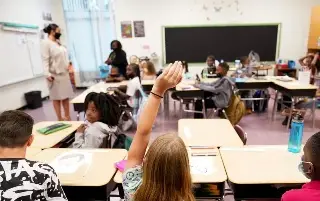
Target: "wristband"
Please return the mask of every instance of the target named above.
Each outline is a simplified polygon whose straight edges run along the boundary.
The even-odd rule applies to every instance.
[[[163,96],[161,96],[151,91],[150,93],[155,96],[159,98],[163,98]]]

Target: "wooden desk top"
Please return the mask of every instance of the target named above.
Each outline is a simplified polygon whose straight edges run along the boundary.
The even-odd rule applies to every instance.
[[[197,146],[210,147],[233,146],[243,146],[243,143],[233,127],[229,121],[225,119],[180,119],[178,123],[178,129],[179,135],[183,140],[187,146]]]
[[[302,84],[300,83],[296,80],[289,82],[285,82],[277,80],[273,80],[273,83],[280,86],[290,90],[311,90],[318,89],[318,87],[313,85],[307,84]]]
[[[35,156],[30,159],[50,164],[60,155],[71,151],[71,153],[82,153],[89,154],[91,157],[90,161],[81,165],[77,168],[75,172],[69,173],[61,173],[56,170],[59,179],[64,186],[102,186],[107,184],[112,178],[116,171],[114,164],[119,161],[124,159],[127,155],[127,151],[123,149],[65,149],[59,148],[57,149],[53,148],[44,150]]]
[[[218,183],[223,182],[227,180],[227,177],[218,149],[193,149],[189,151],[190,163],[191,167],[192,166],[191,170],[192,180],[193,183]],[[122,183],[122,174],[119,170],[115,175],[114,180],[117,183]],[[217,155],[215,156],[192,156],[192,154],[206,154],[209,153],[214,153]],[[203,164],[204,165],[199,165],[199,164]],[[210,168],[205,168],[208,167]]]
[[[34,156],[41,152],[43,150],[39,148],[35,148],[29,147],[28,146],[26,154],[26,158],[29,159],[29,158]]]
[[[245,146],[241,148],[224,147],[220,148],[220,151],[228,178],[232,182],[238,184],[292,184],[296,183],[299,184],[309,182],[298,169],[298,165],[300,162],[302,153],[294,154],[287,151],[287,145],[271,146]]]
[[[60,123],[57,121],[44,121],[46,122],[42,122],[36,123],[33,127],[33,132],[34,140],[32,144],[31,143],[31,147],[36,148],[42,148],[40,149],[50,148],[57,144],[70,135],[77,130],[77,128],[84,122],[78,121],[66,121],[61,123],[72,124],[72,126],[68,128],[61,130],[51,134],[47,135],[42,134],[37,131],[38,129],[43,128],[47,126],[52,125],[56,123]]]

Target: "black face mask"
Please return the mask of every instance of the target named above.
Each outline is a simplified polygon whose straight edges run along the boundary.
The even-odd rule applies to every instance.
[[[58,41],[61,36],[61,33],[55,33],[55,37]]]
[[[223,77],[224,76],[220,73],[218,73],[215,75],[219,78]]]

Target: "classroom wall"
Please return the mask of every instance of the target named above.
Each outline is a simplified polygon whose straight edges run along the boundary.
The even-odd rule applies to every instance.
[[[281,58],[292,59],[297,59],[305,54],[307,49],[307,44],[310,22],[311,8],[316,5],[320,5],[320,0],[223,0],[115,0],[115,17],[117,37],[122,43],[124,48],[128,55],[136,54],[142,56],[149,52],[142,48],[145,44],[150,46],[150,52],[155,52],[160,56],[160,60],[157,66],[162,66],[162,26],[169,25],[204,25],[227,24],[269,23],[282,23],[279,54]],[[121,38],[121,31],[120,21],[145,20],[146,38],[139,38],[125,39]],[[189,69],[193,72],[200,73],[202,65],[194,65]],[[204,62],[207,56],[204,55]]]
[[[26,1],[18,0],[0,0],[0,21],[4,21],[37,25],[42,28],[45,22],[42,19],[42,12],[47,12],[51,13],[54,21],[56,23],[62,28],[63,32],[66,30],[64,22],[63,12],[62,5],[60,0],[30,0]],[[38,90],[42,91],[42,97],[48,96],[48,91],[46,82],[44,77],[33,79],[2,87],[0,87],[0,96],[1,98],[0,111],[11,109],[16,109],[26,105],[24,98],[24,93],[30,91],[34,90]],[[12,59],[19,59],[19,55],[15,55],[13,51],[12,55]],[[62,39],[64,45],[67,39],[64,37]],[[10,66],[0,66],[0,68],[10,68]],[[0,53],[0,59],[1,57],[1,51]]]

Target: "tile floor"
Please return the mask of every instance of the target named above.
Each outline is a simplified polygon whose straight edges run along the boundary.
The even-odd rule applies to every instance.
[[[247,144],[253,145],[257,145],[261,144],[265,145],[280,144],[287,144],[289,131],[285,127],[281,125],[283,118],[279,113],[277,116],[276,121],[272,122],[271,120],[271,110],[273,105],[273,101],[274,100],[270,99],[268,111],[264,113],[254,113],[250,115],[244,117],[239,124],[248,134],[248,139]],[[178,114],[174,114],[172,104],[170,101],[170,109],[171,109],[169,118],[165,118],[162,111],[158,116],[156,122],[156,126],[152,133],[151,141],[163,133],[172,132],[177,132],[177,126]],[[56,120],[56,119],[52,104],[50,101],[43,101],[43,107],[35,110],[24,110],[28,113],[34,118],[36,122],[45,121]],[[316,121],[316,129],[312,129],[311,124],[312,126],[310,111],[306,117],[305,124],[305,128],[304,132],[303,141],[304,142],[313,134],[319,131],[320,123],[320,119],[318,118]],[[71,116],[73,120],[76,120],[76,112],[73,111],[73,107],[74,106],[70,105],[71,111]],[[233,200],[232,196],[228,196],[224,199],[227,201]],[[320,112],[318,109],[316,112],[316,117],[320,116]],[[112,201],[120,200],[117,198],[113,198]],[[189,114],[187,118],[191,118],[193,117]],[[84,115],[82,112],[81,119],[83,119]]]

